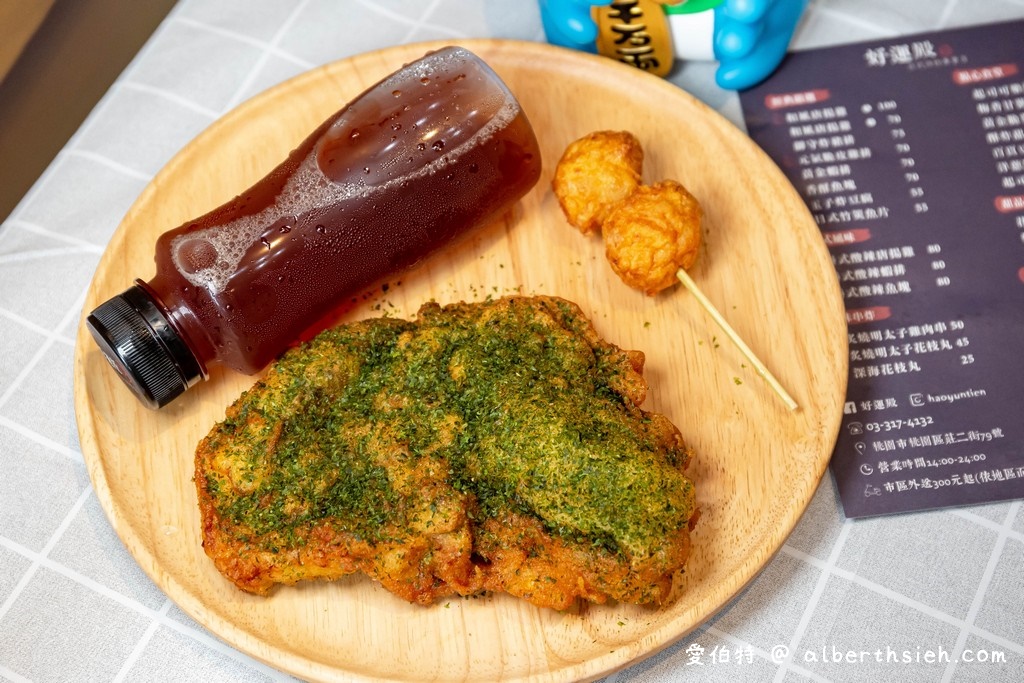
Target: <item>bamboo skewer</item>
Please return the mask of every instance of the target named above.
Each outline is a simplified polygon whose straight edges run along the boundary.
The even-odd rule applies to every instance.
[[[782,386],[774,376],[740,337],[703,293],[684,269],[680,268],[676,274],[681,283],[691,292],[701,305],[711,316],[733,342],[762,377],[784,402],[788,409],[792,411],[798,409],[798,404]]]

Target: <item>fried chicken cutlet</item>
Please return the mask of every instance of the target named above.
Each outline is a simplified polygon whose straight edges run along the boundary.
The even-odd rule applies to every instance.
[[[644,358],[602,340],[576,304],[553,297],[509,297],[481,303],[423,306],[414,322],[385,317],[342,325],[285,354],[253,388],[243,394],[197,448],[195,474],[205,551],[223,575],[244,591],[266,595],[274,585],[363,572],[406,600],[427,605],[441,596],[504,591],[541,606],[564,609],[580,598],[600,603],[609,599],[640,604],[664,601],[690,550],[689,526],[694,516],[694,488],[683,472],[691,456],[678,431],[664,416],[640,409],[648,387],[641,374]]]

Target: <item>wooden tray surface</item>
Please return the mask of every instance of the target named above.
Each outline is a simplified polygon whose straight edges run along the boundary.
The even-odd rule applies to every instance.
[[[202,551],[193,475],[193,448],[254,378],[216,369],[209,380],[158,413],[140,407],[107,365],[84,328],[78,331],[75,365],[75,401],[83,453],[98,497],[118,535],[151,579],[188,614],[234,647],[296,676],[318,680],[562,681],[598,678],[658,651],[697,627],[735,596],[775,554],[800,518],[827,467],[839,427],[847,377],[845,318],[836,275],[817,227],[798,195],[769,158],[729,122],[677,87],[606,59],[533,43],[473,39],[461,43],[487,61],[517,94],[540,139],[545,164],[541,181],[512,214],[365,296],[345,320],[387,315],[409,317],[428,299],[444,303],[517,293],[558,295],[578,302],[608,341],[646,353],[650,393],[644,408],[668,414],[698,453],[690,469],[702,514],[693,536],[694,552],[670,604],[658,609],[623,605],[585,606],[565,612],[539,609],[506,595],[446,600],[427,608],[406,604],[363,576],[281,589],[267,599],[245,595],[222,578]],[[441,43],[395,47],[326,65],[265,92],[223,117],[181,151],[142,193],[111,240],[89,289],[85,311],[153,272],[153,246],[157,235],[222,203],[258,180],[324,119],[377,80]],[[652,298],[624,286],[607,266],[600,238],[586,238],[565,223],[549,187],[554,166],[569,141],[596,129],[631,129],[646,147],[645,182],[675,177],[700,199],[706,212],[706,246],[691,275],[801,406],[789,412],[691,297],[680,287]]]

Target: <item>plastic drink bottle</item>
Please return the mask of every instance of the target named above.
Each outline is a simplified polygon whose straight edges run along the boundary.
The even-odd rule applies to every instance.
[[[541,160],[534,132],[513,93],[485,63],[464,48],[450,47],[428,54],[372,86],[315,130],[271,173],[230,202],[159,237],[156,247],[156,275],[98,306],[86,320],[91,333],[111,365],[143,403],[159,409],[205,377],[209,365],[217,362],[248,375],[260,370],[328,312],[371,283],[410,266],[463,233],[500,215],[532,188],[539,176]]]

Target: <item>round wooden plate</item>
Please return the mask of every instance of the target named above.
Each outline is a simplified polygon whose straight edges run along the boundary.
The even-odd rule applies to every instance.
[[[78,331],[75,366],[75,397],[81,444],[95,490],[114,528],[147,574],[189,615],[241,651],[304,679],[338,680],[565,681],[600,677],[668,646],[710,617],[749,582],[779,549],[805,509],[827,466],[840,423],[847,374],[845,318],[836,276],[818,229],[796,192],[770,160],[740,130],[675,86],[605,59],[534,43],[474,40],[461,43],[487,61],[517,94],[536,131],[545,157],[542,180],[509,216],[367,294],[345,320],[382,315],[411,316],[428,299],[444,303],[517,293],[559,295],[581,304],[606,340],[647,353],[646,375],[652,387],[644,408],[668,414],[698,453],[691,467],[701,511],[691,559],[670,603],[659,608],[591,604],[564,612],[540,609],[506,595],[444,600],[431,608],[406,604],[363,576],[281,589],[265,599],[242,593],[220,576],[202,550],[193,476],[193,448],[254,378],[221,371],[158,413],[141,407],[109,368],[84,328]],[[181,151],[142,193],[111,240],[89,290],[85,312],[153,271],[153,245],[158,234],[219,205],[262,177],[320,122],[385,75],[441,43],[395,47],[326,65],[265,92],[226,115]],[[706,245],[691,275],[801,406],[790,413],[685,290],[677,288],[652,298],[625,287],[608,267],[599,237],[586,238],[565,223],[549,187],[554,166],[569,141],[596,129],[629,129],[646,147],[645,182],[672,177],[686,184],[706,209]]]

